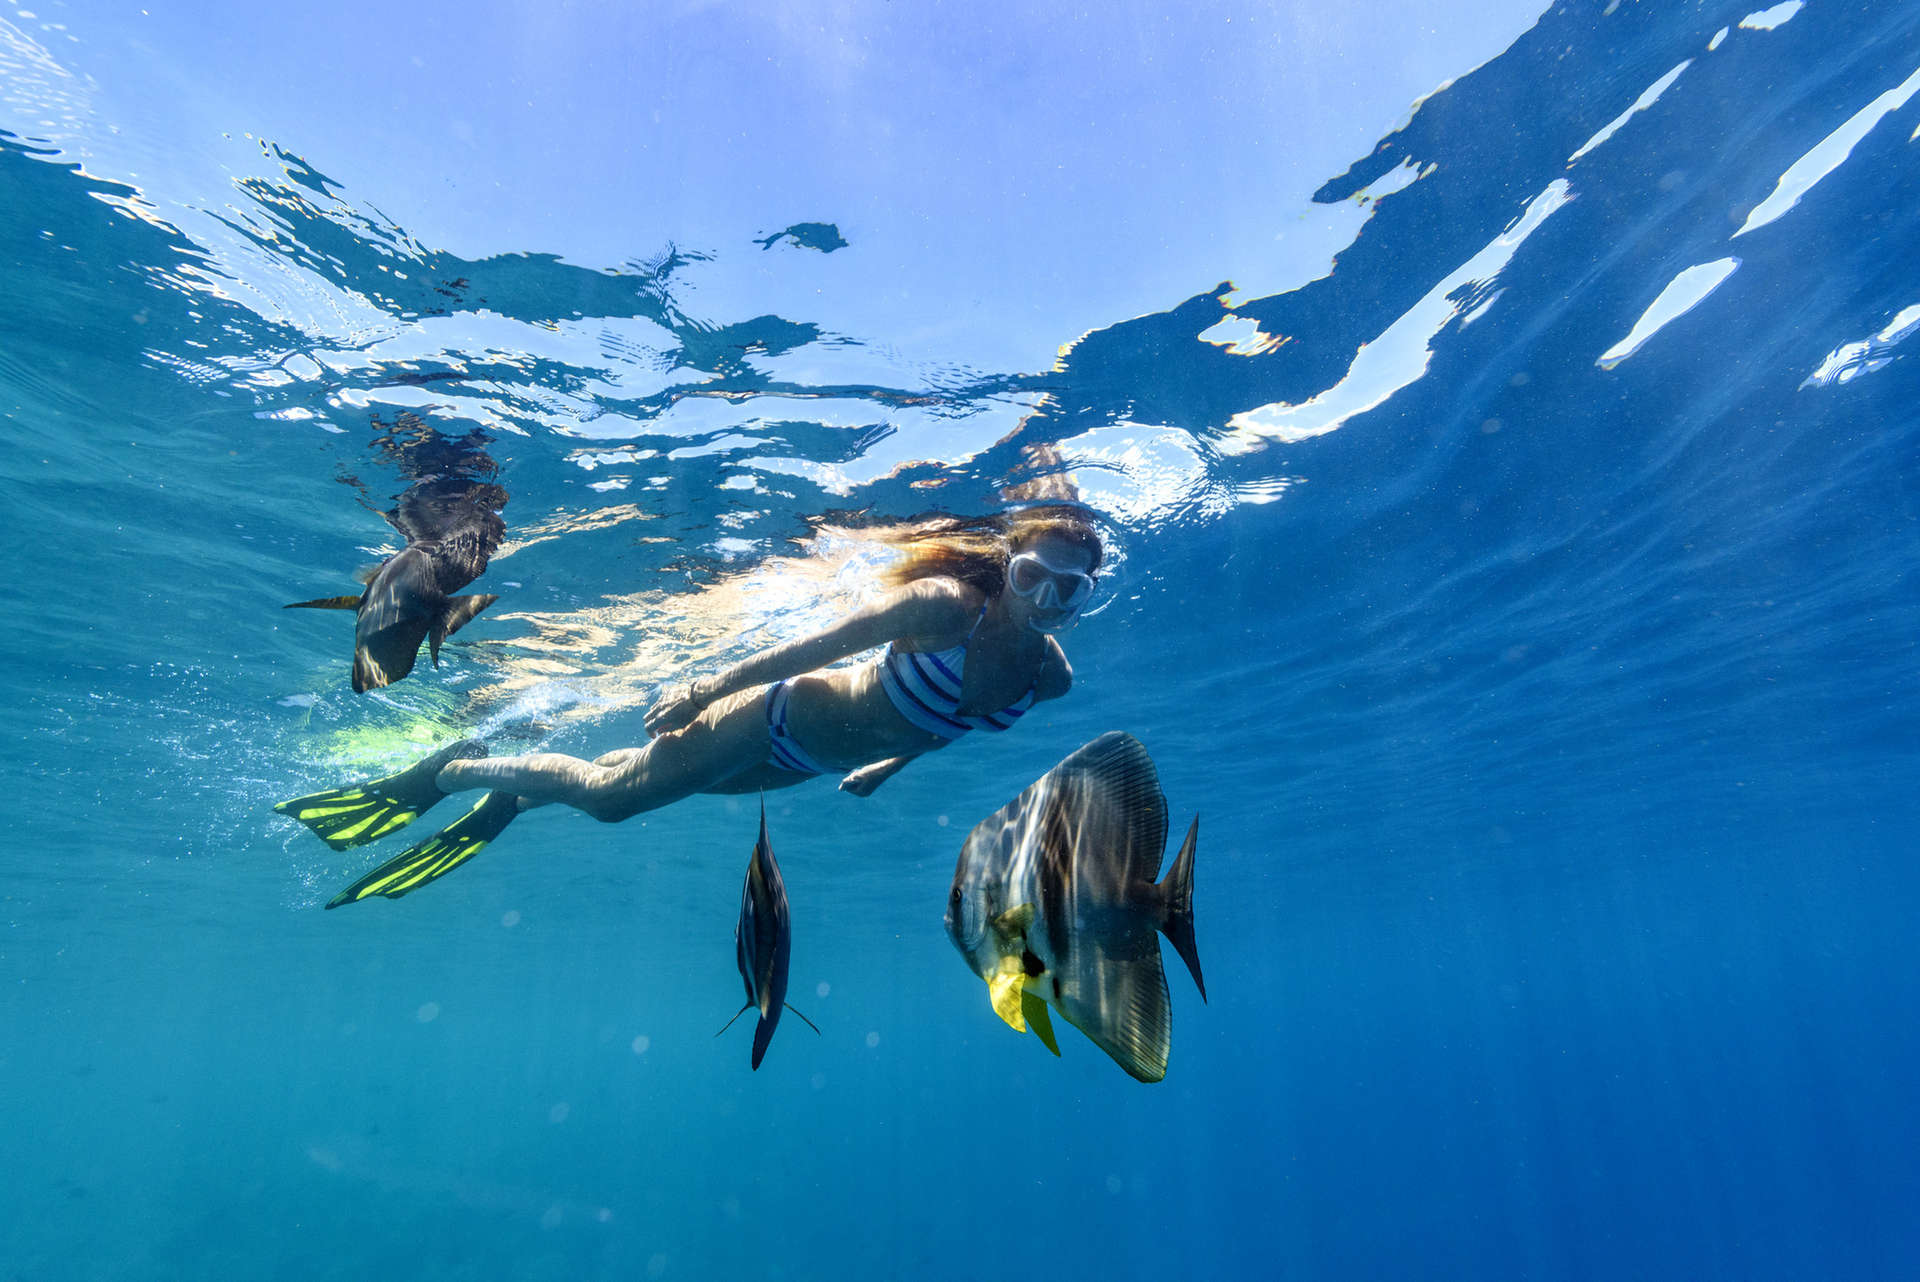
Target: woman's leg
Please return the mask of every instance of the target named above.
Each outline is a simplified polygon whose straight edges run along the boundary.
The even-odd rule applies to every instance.
[[[717,795],[737,795],[781,789],[803,783],[818,776],[789,770],[764,762],[712,785],[703,791]]]
[[[436,782],[445,793],[483,787],[514,793],[530,806],[559,801],[604,821],[615,822],[707,790],[764,762],[769,748],[764,710],[765,688],[742,692],[717,702],[686,728],[662,736],[637,749],[609,753],[594,763],[558,753],[462,760],[442,769]]]

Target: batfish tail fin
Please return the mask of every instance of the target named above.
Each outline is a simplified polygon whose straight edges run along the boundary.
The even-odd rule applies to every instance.
[[[363,598],[360,594],[351,596],[339,596],[316,599],[284,605],[282,608],[300,608],[338,610],[353,610],[357,611]]]
[[[1159,884],[1165,907],[1161,929],[1185,963],[1204,1001],[1206,993],[1195,937],[1192,904],[1193,861],[1197,840],[1198,819],[1196,815],[1172,867]]]
[[[450,598],[429,634],[430,654],[433,665],[437,667],[439,652],[444,641],[499,598],[493,594],[473,594]]]

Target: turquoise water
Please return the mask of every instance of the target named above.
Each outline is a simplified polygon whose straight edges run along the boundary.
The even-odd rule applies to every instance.
[[[178,66],[179,49],[66,11],[3,19],[10,96],[0,123],[0,491],[7,509],[6,771],[12,838],[0,877],[0,1279],[203,1277],[1256,1277],[1903,1278],[1919,1263],[1914,971],[1920,384],[1920,10],[1814,1],[1804,7],[1568,5],[1527,20],[1396,125],[1403,100],[1285,207],[1226,182],[1191,234],[1246,258],[1211,276],[1178,245],[1083,276],[1010,243],[993,275],[991,210],[797,188],[782,173],[646,205],[617,227],[498,242],[392,173],[332,171],[337,124],[257,142],[243,117],[176,139],[141,131],[125,50]],[[337,855],[270,809],[278,799],[397,767],[448,736],[589,755],[636,742],[654,688],[817,626],[873,589],[875,522],[990,509],[1035,474],[1069,476],[1106,522],[1116,556],[1092,611],[1065,640],[1076,688],[1004,736],[977,735],[858,801],[822,782],[768,796],[768,823],[793,902],[792,998],[823,1032],[784,1022],[759,1072],[748,1069],[731,937],[757,817],[751,800],[704,797],[612,827],[550,809],[527,815],[473,863],[405,900],[320,907],[401,841]],[[963,834],[1072,749],[1112,728],[1138,735],[1157,760],[1176,831],[1201,816],[1195,912],[1208,1004],[1173,963],[1174,1047],[1167,1080],[1145,1087],[1064,1026],[1060,1060],[998,1022],[940,923]],[[278,608],[337,592],[399,544],[379,515],[411,481],[376,440],[403,410],[454,436],[480,427],[509,497],[506,540],[476,587],[502,599],[402,684],[354,696],[348,616]],[[1221,223],[1307,228],[1339,254],[1282,281]],[[1199,160],[1119,129],[1144,224]],[[635,150],[607,182],[662,187],[724,137],[683,118],[657,161]],[[1332,90],[1304,133],[1351,129]],[[538,165],[510,135],[475,165]],[[1094,241],[1127,210],[1084,211]],[[1245,170],[1274,162],[1249,129]]]

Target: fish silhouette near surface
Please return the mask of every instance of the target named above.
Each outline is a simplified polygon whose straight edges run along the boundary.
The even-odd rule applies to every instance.
[[[426,641],[435,667],[443,642],[498,598],[493,594],[454,595],[482,574],[506,530],[500,512],[509,498],[504,488],[480,477],[492,475],[493,461],[472,444],[484,434],[451,441],[412,419],[415,435],[426,434],[409,452],[390,447],[390,451],[435,474],[420,476],[383,516],[406,541],[404,549],[364,575],[364,593],[297,602],[285,608],[354,610],[356,621],[352,687],[357,693],[388,686],[412,672],[421,644]]]
[[[970,832],[960,855],[944,918],[949,936],[974,971],[987,982],[993,1010],[1016,1031],[1031,1029],[1057,1056],[1049,1006],[1083,1032],[1134,1078],[1150,1083],[1165,1077],[1171,1042],[1171,1008],[1157,936],[1164,933],[1185,962],[1204,1001],[1205,989],[1193,933],[1192,882],[1197,816],[1166,878],[1155,882],[1168,834],[1167,807],[1153,762],[1137,738],[1113,731],[1083,746]]]
[[[789,902],[781,873],[768,838],[763,799],[758,837],[746,872],[736,933],[737,964],[746,988],[746,1003],[720,1031],[724,1033],[748,1009],[757,1009],[758,1017],[752,1047],[751,1066],[758,1070],[783,1011],[793,1009],[785,1003],[791,941]],[[819,1028],[795,1009],[793,1013],[817,1033]]]
[[[794,224],[765,238],[756,238],[755,243],[760,243],[765,251],[783,240],[797,247],[816,250],[824,254],[833,252],[848,245],[835,223],[805,222]]]

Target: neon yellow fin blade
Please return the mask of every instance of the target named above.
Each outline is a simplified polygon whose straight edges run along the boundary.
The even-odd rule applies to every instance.
[[[280,803],[273,808],[308,827],[334,850],[345,850],[368,844],[404,827],[443,798],[435,779],[444,765],[456,759],[486,756],[485,746],[477,740],[464,740],[448,745],[403,772],[358,784],[313,794]]]
[[[518,813],[518,797],[494,790],[464,816],[433,837],[414,846],[370,872],[328,901],[328,909],[374,896],[399,898],[442,876],[471,859],[502,832]]]

